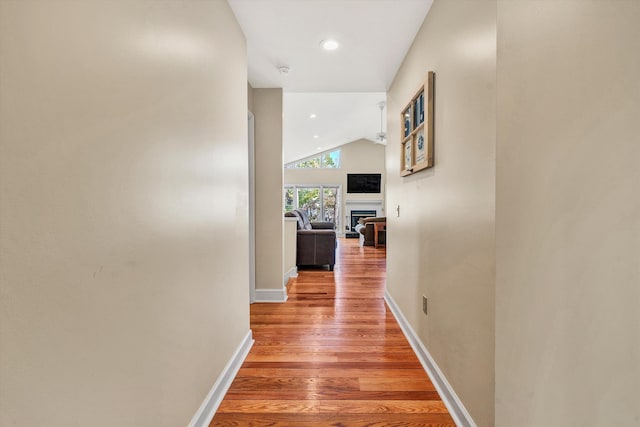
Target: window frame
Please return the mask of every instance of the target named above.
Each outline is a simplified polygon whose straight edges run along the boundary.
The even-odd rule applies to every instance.
[[[292,162],[284,164],[286,169],[315,169],[334,170],[342,168],[342,157],[340,147],[335,149],[329,150],[315,154],[311,156]],[[337,159],[337,164],[332,167],[326,167],[324,159],[325,155],[330,155],[335,152],[339,153],[338,154]],[[317,164],[320,166],[300,166],[300,165],[317,159]]]
[[[288,189],[293,189],[293,209],[299,209],[299,201],[298,188],[303,189],[318,188],[320,198],[319,202],[320,208],[320,217],[323,221],[325,208],[324,201],[324,189],[327,188],[336,189],[336,201],[335,206],[336,230],[340,233],[342,224],[341,218],[342,198],[342,184],[285,184],[283,187],[282,200],[284,214],[289,211],[286,210],[286,193]]]

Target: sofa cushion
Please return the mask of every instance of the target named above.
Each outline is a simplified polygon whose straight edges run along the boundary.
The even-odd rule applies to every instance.
[[[314,229],[326,229],[335,230],[335,223],[326,221],[315,221],[310,223],[313,230]]]

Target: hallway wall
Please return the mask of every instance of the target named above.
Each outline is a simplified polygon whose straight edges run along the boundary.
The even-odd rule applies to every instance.
[[[187,425],[224,367],[249,330],[247,174],[247,87],[245,39],[226,1],[76,1],[0,1],[0,365],[0,426],[173,427]]]
[[[282,195],[283,191],[282,111],[283,93],[282,88],[273,88],[267,89],[257,88],[250,91],[252,95],[250,99],[255,117],[255,157],[256,223],[256,289],[283,289],[283,236],[284,224]]]
[[[494,230],[495,212],[495,98],[496,1],[442,1],[436,0],[431,8],[388,93],[387,193],[388,231],[388,289],[479,427],[493,426],[494,384],[494,312],[495,266]],[[435,72],[435,167],[405,178],[400,178],[400,113],[430,69]],[[422,313],[422,294],[429,298],[428,317]],[[400,208],[400,217],[395,214],[398,204]]]
[[[638,78],[640,71],[640,1],[605,2],[588,0],[538,1],[507,0],[498,2],[498,106],[496,239],[497,245],[496,360],[496,426],[640,426],[640,189],[640,86]]]

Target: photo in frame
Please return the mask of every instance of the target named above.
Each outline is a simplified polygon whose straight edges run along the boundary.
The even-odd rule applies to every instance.
[[[420,129],[416,135],[416,141],[415,160],[415,164],[423,163],[426,159],[426,148],[424,136],[424,129]]]
[[[412,128],[412,119],[411,121],[412,111],[411,106],[409,106],[403,113],[404,134],[404,138],[410,135]]]
[[[411,141],[407,141],[404,146],[404,167],[407,171],[411,170],[413,164],[412,157],[412,145]]]

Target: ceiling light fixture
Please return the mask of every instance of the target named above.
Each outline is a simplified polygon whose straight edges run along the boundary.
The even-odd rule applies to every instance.
[[[314,135],[313,136],[314,139],[318,139],[319,137],[320,136],[316,134]]]
[[[314,119],[318,116],[314,113],[311,113],[309,117],[309,118]]]
[[[338,49],[339,45],[339,42],[333,39],[328,39],[321,41],[321,45],[324,50],[326,50],[330,51]]]

